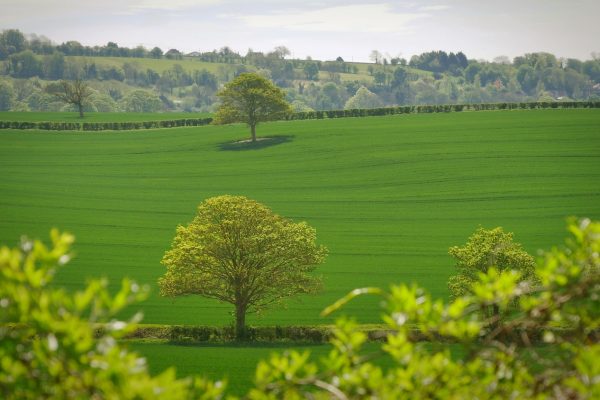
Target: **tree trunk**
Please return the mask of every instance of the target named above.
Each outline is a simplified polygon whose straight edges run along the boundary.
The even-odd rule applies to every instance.
[[[80,102],[79,104],[77,104],[79,112],[80,119],[81,118],[85,117],[84,116],[83,111],[83,106]]]
[[[256,142],[256,126],[257,125],[253,124],[251,126],[251,138],[252,142]]]
[[[236,321],[235,332],[235,336],[236,340],[246,340],[246,327],[245,323],[246,305],[238,303],[236,306],[235,315]]]
[[[493,304],[491,307],[490,312],[490,320],[491,318],[492,322],[490,325],[490,331],[494,331],[500,326],[501,322],[500,320],[501,318],[499,306],[497,304]],[[501,342],[502,342],[502,338],[498,337],[497,339]]]

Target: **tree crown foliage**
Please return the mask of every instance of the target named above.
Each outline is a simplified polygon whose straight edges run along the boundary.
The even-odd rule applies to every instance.
[[[524,250],[519,243],[513,242],[513,234],[499,227],[489,230],[480,227],[468,239],[466,244],[462,247],[454,246],[449,249],[449,254],[456,260],[455,267],[458,273],[450,278],[448,286],[453,299],[466,295],[471,292],[473,283],[478,280],[479,273],[485,273],[492,268],[499,271],[514,270],[519,271],[522,280],[535,280],[535,259]]]
[[[266,121],[279,119],[291,111],[291,107],[285,99],[285,95],[283,91],[267,79],[256,73],[243,73],[236,77],[217,93],[221,103],[217,110],[214,120],[215,124],[224,124],[238,122],[243,122],[247,124],[251,127],[254,139],[254,129],[258,123]]]
[[[361,86],[353,97],[349,98],[344,107],[346,109],[364,109],[380,107],[381,106],[381,102],[376,94],[373,93],[363,86]]]

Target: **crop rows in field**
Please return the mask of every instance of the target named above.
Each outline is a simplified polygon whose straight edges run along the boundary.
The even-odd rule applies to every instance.
[[[328,247],[331,255],[318,270],[326,284],[323,294],[288,303],[290,308],[271,311],[262,318],[249,320],[254,324],[319,324],[333,321],[318,316],[321,309],[353,288],[363,286],[386,286],[395,282],[417,282],[439,297],[446,297],[446,280],[452,272],[452,261],[447,254],[447,247],[463,243],[477,226],[504,226],[531,252],[559,243],[564,236],[564,217],[571,215],[599,217],[600,139],[600,110],[538,110],[524,111],[438,114],[280,122],[259,125],[258,135],[283,137],[277,145],[250,150],[223,145],[248,135],[243,125],[176,128],[165,130],[89,133],[78,132],[0,131],[0,222],[0,243],[14,243],[22,233],[44,238],[53,225],[77,235],[76,260],[59,273],[58,281],[70,288],[81,287],[87,277],[107,276],[115,286],[124,275],[152,286],[152,295],[141,307],[149,323],[221,325],[230,323],[230,306],[199,298],[165,299],[157,295],[156,280],[164,271],[159,259],[170,244],[176,226],[190,221],[198,203],[209,196],[238,193],[267,204],[278,213],[295,220],[304,220],[317,229],[319,241]],[[363,298],[345,308],[362,322],[378,322],[377,298]]]

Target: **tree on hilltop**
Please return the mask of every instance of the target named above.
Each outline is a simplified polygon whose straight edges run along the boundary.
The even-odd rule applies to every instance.
[[[214,120],[214,124],[224,124],[238,122],[245,122],[250,128],[252,142],[256,142],[256,127],[260,122],[279,119],[291,111],[291,107],[285,99],[285,93],[269,80],[255,73],[242,73],[226,85],[217,95],[221,99],[221,104],[217,110]]]
[[[154,47],[149,53],[152,58],[158,59],[162,58],[163,54],[163,50],[158,47]]]
[[[316,244],[316,231],[304,222],[296,223],[275,214],[266,206],[242,196],[225,195],[207,199],[199,205],[196,217],[186,226],[179,226],[171,248],[165,254],[161,263],[167,267],[165,275],[159,279],[160,293],[164,296],[198,295],[233,304],[235,308],[235,331],[237,340],[245,338],[246,326],[245,320],[247,312],[259,312],[288,297],[304,293],[315,293],[321,286],[320,279],[310,274],[326,258],[327,248]]]

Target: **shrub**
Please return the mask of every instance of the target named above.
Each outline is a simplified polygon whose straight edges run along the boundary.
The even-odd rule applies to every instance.
[[[538,287],[526,282],[519,283],[519,273],[511,271],[500,272],[493,268],[481,274],[473,286],[473,294],[460,298],[448,305],[433,299],[418,286],[394,285],[387,291],[376,288],[357,289],[325,310],[325,314],[333,312],[358,295],[374,294],[382,297],[384,308],[383,320],[391,331],[381,349],[394,361],[394,365],[385,369],[372,362],[378,354],[365,354],[361,349],[368,336],[351,320],[340,318],[331,343],[334,348],[320,364],[310,360],[310,353],[287,352],[260,363],[256,375],[256,388],[249,393],[250,399],[305,398],[458,399],[591,399],[600,397],[600,331],[600,309],[597,304],[600,296],[600,223],[583,220],[577,224],[573,221],[568,228],[573,234],[566,249],[554,249],[544,255],[537,270],[541,283]],[[431,346],[417,342],[414,333],[416,327],[420,336],[437,341],[451,341],[463,348],[463,357],[452,357],[446,345]],[[499,321],[479,312],[482,308],[496,307],[504,314],[514,302],[518,309],[507,318]]]
[[[173,368],[155,377],[150,376],[143,359],[121,347],[116,341],[132,329],[128,323],[116,319],[116,314],[133,301],[141,300],[146,294],[134,283],[124,279],[120,290],[114,297],[108,294],[106,280],[93,280],[85,290],[70,294],[62,289],[50,287],[56,268],[67,263],[70,259],[69,250],[74,238],[70,235],[52,230],[51,235],[52,245],[49,249],[39,241],[22,240],[20,248],[12,249],[5,247],[0,248],[0,377],[0,399],[65,399],[69,398],[94,399],[218,399],[223,389],[220,383],[212,383],[198,378],[177,380]],[[105,323],[103,330],[94,329],[92,323]]]

